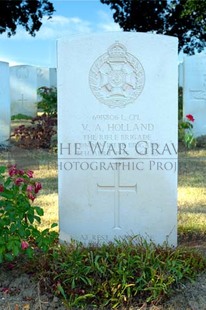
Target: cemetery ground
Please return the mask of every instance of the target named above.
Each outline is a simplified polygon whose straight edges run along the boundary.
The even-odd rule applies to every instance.
[[[205,210],[206,200],[206,150],[202,148],[190,150],[181,147],[179,151],[178,210],[178,239],[179,246],[176,251],[154,247],[150,247],[144,243],[138,248],[139,253],[136,253],[134,248],[128,241],[116,247],[111,245],[103,250],[96,251],[95,247],[90,247],[88,251],[74,248],[57,250],[51,249],[50,253],[37,253],[32,260],[22,257],[10,263],[3,263],[0,268],[0,310],[12,310],[77,309],[78,305],[87,310],[93,309],[88,303],[93,298],[92,291],[85,292],[85,288],[95,286],[97,281],[99,286],[97,291],[101,300],[101,291],[109,292],[107,281],[103,281],[105,273],[118,273],[111,281],[117,281],[115,291],[109,290],[113,297],[113,309],[128,309],[135,310],[140,309],[167,310],[206,310],[206,275],[205,271],[206,262],[201,257],[206,257],[206,214]],[[16,155],[20,167],[25,169],[27,164],[34,172],[35,178],[41,183],[43,188],[35,203],[45,209],[41,224],[41,229],[45,229],[58,220],[57,157],[55,153],[39,149],[27,150],[14,147],[13,151],[0,151],[1,164],[7,164],[8,160],[12,161]],[[142,290],[136,291],[136,296],[132,299],[133,285],[123,283],[126,279],[131,282],[133,270],[129,270],[129,265],[145,273],[151,273],[151,279],[149,285]],[[94,309],[112,309],[111,303],[105,302],[105,306],[98,306]],[[113,254],[112,265],[119,264],[117,269],[110,266],[108,256]],[[68,309],[69,292],[77,297],[70,304]],[[135,266],[135,260],[131,259],[140,253],[141,260]],[[173,284],[170,275],[174,275],[176,279]],[[82,281],[82,287],[78,287],[78,280]],[[99,279],[95,278],[99,271]],[[69,267],[64,270],[67,263]],[[70,284],[73,289],[68,289]],[[106,296],[102,296],[106,301]],[[162,272],[158,273],[159,268]]]

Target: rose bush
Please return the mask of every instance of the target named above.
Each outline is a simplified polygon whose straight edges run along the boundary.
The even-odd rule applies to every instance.
[[[11,261],[20,254],[25,253],[31,258],[36,248],[47,252],[57,238],[57,233],[48,229],[41,231],[36,227],[41,223],[41,217],[44,213],[41,207],[33,205],[33,203],[42,187],[41,183],[36,181],[33,177],[33,171],[25,171],[14,166],[7,167],[1,166],[0,169],[0,262],[5,261]],[[53,224],[51,228],[55,227],[57,224]]]
[[[193,116],[194,115],[189,114],[185,116],[187,117],[186,118],[180,121],[179,120],[178,127],[178,131],[179,141],[182,141],[187,148],[191,148],[196,146],[196,138],[194,137],[193,130],[193,123],[195,120]]]

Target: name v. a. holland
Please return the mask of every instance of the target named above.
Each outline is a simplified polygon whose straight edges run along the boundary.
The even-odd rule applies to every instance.
[[[138,155],[165,156],[163,155],[171,156],[177,154],[177,150],[174,143],[171,142],[167,143],[154,143],[146,141],[138,141],[134,143],[132,147],[125,143],[108,143],[107,141],[101,142],[94,142],[89,141],[86,143],[60,143],[59,148],[59,154],[62,155],[81,156],[85,154],[85,151],[88,155],[121,156],[129,156],[131,151],[136,153]]]

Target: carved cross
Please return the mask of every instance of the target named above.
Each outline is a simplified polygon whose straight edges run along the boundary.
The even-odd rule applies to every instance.
[[[131,185],[121,185],[120,182],[120,171],[118,170],[116,174],[115,172],[114,185],[103,185],[97,184],[98,191],[101,192],[113,192],[114,194],[114,225],[113,229],[121,229],[120,222],[120,196],[121,192],[124,192],[137,193],[137,184]]]
[[[20,101],[22,104],[23,107],[24,102],[29,100],[25,99],[23,94],[21,94],[21,98],[17,101]]]

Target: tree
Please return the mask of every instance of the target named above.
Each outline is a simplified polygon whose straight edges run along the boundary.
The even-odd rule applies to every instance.
[[[169,35],[178,37],[179,41],[179,51],[182,51],[188,54],[194,54],[196,51],[201,52],[206,46],[206,1],[198,0],[99,0],[105,4],[110,5],[110,8],[114,11],[113,16],[115,22],[119,24],[121,28],[125,31],[154,32],[153,33]]]
[[[7,0],[9,1],[0,0],[0,33],[6,32],[9,37],[16,34],[17,25],[21,25],[30,35],[35,36],[36,33],[40,28],[42,24],[42,18],[45,16],[51,17],[54,11],[53,4],[48,0]]]

